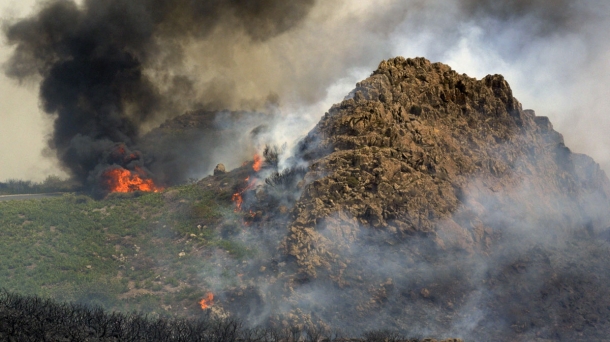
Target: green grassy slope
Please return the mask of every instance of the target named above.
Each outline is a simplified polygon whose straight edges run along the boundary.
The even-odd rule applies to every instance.
[[[108,309],[124,311],[138,310],[160,314],[191,315],[200,312],[196,302],[207,292],[209,286],[204,282],[206,272],[212,272],[209,263],[216,251],[222,250],[227,257],[240,259],[252,252],[237,242],[222,238],[217,227],[229,224],[239,226],[239,220],[227,196],[194,184],[166,190],[162,193],[131,194],[127,195],[114,194],[103,200],[95,201],[84,195],[67,194],[61,197],[38,200],[0,202],[0,287],[23,294],[31,294],[63,300],[100,305]]]

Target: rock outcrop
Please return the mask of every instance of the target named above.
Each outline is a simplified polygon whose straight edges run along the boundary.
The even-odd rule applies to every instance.
[[[543,212],[542,220],[557,217],[554,229],[564,231],[574,228],[574,222],[585,224],[587,229],[597,230],[608,227],[608,214],[603,212],[591,213],[588,200],[595,197],[599,208],[610,208],[610,184],[604,173],[592,159],[584,155],[571,153],[546,117],[537,117],[532,110],[522,110],[521,105],[513,96],[508,84],[501,75],[488,76],[479,80],[460,75],[445,65],[420,58],[411,59],[396,58],[382,63],[372,76],[358,85],[349,98],[332,108],[309,135],[304,145],[303,155],[312,162],[311,171],[306,177],[310,182],[294,209],[294,219],[287,245],[287,252],[294,257],[307,275],[315,277],[317,267],[330,267],[330,262],[319,256],[327,243],[314,232],[326,219],[337,225],[360,226],[386,230],[402,239],[414,234],[424,234],[432,237],[441,249],[454,247],[468,252],[485,251],[493,246],[494,227],[486,222],[488,214],[482,201],[499,192],[503,197],[495,205],[509,209],[520,203],[524,206],[520,214],[532,218]]]
[[[604,302],[597,302],[590,291],[600,295],[610,294],[609,286],[594,287],[608,277],[592,273],[608,271],[604,265],[590,259],[608,247],[597,247],[599,238],[610,224],[610,182],[597,163],[585,155],[572,153],[546,117],[536,116],[533,110],[523,110],[502,75],[491,75],[479,80],[459,74],[448,66],[421,58],[406,59],[400,57],[385,61],[342,102],[332,107],[299,146],[298,156],[311,164],[304,180],[302,194],[293,206],[288,235],[280,247],[288,261],[294,265],[294,276],[290,288],[314,287],[321,283],[334,284],[338,300],[328,301],[327,317],[333,317],[330,310],[347,310],[384,317],[385,324],[406,329],[405,320],[417,326],[418,316],[434,314],[439,324],[429,324],[431,331],[455,331],[456,325],[465,324],[479,336],[505,330],[522,337],[535,333],[554,338],[600,326],[599,312],[592,321],[589,315],[600,310],[609,318]],[[466,311],[492,314],[472,319]],[[565,299],[569,293],[578,293],[578,298]],[[604,318],[603,327],[610,327],[608,319]],[[353,319],[355,325],[367,320]]]

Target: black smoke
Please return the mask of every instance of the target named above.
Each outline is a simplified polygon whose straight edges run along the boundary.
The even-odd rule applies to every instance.
[[[100,167],[119,166],[133,171],[134,159],[109,158],[119,146],[128,149],[136,148],[143,125],[175,114],[181,97],[193,86],[185,75],[171,73],[171,66],[182,63],[183,45],[190,40],[205,39],[213,30],[220,29],[230,32],[242,32],[253,41],[261,42],[291,29],[306,16],[315,1],[247,0],[86,0],[81,6],[70,0],[55,0],[44,4],[42,8],[30,17],[6,25],[4,29],[7,40],[16,49],[4,68],[8,76],[22,81],[30,79],[41,80],[39,92],[42,110],[54,117],[54,130],[48,142],[63,167],[72,177],[85,185],[95,187]],[[155,164],[154,158],[143,159],[137,152],[140,168]]]

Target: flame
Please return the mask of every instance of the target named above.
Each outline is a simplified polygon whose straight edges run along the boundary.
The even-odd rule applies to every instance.
[[[254,156],[254,160],[253,165],[252,167],[255,172],[259,172],[261,168],[262,164],[262,159],[260,155],[256,154]]]
[[[251,181],[249,176],[244,180],[247,184],[247,186],[238,192],[234,193],[232,196],[232,202],[234,202],[235,206],[234,212],[238,212],[242,210],[243,199],[242,194],[246,191],[251,189],[255,186],[256,178]]]
[[[202,310],[205,310],[209,308],[213,305],[213,301],[214,297],[213,293],[209,292],[211,293],[207,293],[205,298],[201,299],[201,301],[199,301],[200,307],[201,305]]]
[[[104,186],[111,192],[119,192],[124,193],[137,191],[154,192],[162,191],[162,188],[156,186],[152,179],[143,179],[144,175],[144,171],[141,169],[136,167],[136,173],[123,168],[115,168],[104,171],[102,175]]]
[[[235,206],[235,207],[234,211],[236,212],[241,211],[241,207],[243,203],[243,199],[240,192],[239,194],[239,192],[232,195],[232,201],[234,202]]]

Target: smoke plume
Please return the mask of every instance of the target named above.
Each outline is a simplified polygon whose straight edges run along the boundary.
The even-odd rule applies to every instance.
[[[165,67],[181,63],[183,51],[182,44],[190,39],[203,39],[215,30],[220,29],[230,36],[234,32],[243,32],[253,41],[264,41],[289,29],[303,19],[312,5],[312,1],[289,2],[273,1],[218,1],[214,2],[166,1],[86,1],[81,8],[71,1],[52,1],[31,17],[9,25],[4,29],[9,42],[16,48],[7,65],[6,74],[21,80],[40,76],[40,98],[44,112],[55,116],[54,129],[49,144],[70,174],[82,182],[91,182],[92,172],[107,161],[106,155],[118,145],[134,146],[143,125],[180,109],[179,97],[190,91],[191,81],[183,75],[165,72]],[[135,158],[128,158],[126,164],[115,158],[111,161],[125,168]]]
[[[557,128],[565,134],[567,144],[578,151],[590,154],[605,166],[609,166],[608,139],[602,129],[607,122],[603,110],[609,105],[605,91],[597,85],[609,82],[605,61],[610,49],[604,34],[609,27],[609,3],[598,0],[580,2],[540,0],[523,1],[462,0],[457,2],[412,0],[408,1],[386,0],[374,3],[346,1],[318,2],[312,0],[286,3],[279,1],[131,1],[88,0],[81,5],[68,1],[52,1],[44,4],[30,17],[7,24],[4,28],[8,43],[16,49],[6,65],[6,75],[19,80],[40,80],[40,97],[44,111],[56,117],[51,145],[65,168],[78,179],[86,181],[98,156],[90,156],[83,162],[76,156],[82,154],[72,140],[79,134],[95,141],[121,142],[131,146],[137,145],[138,136],[167,119],[192,109],[219,110],[254,110],[279,114],[266,117],[272,128],[269,138],[280,145],[307,132],[327,109],[342,98],[382,60],[396,55],[419,56],[446,63],[477,78],[493,72],[505,74],[525,106],[551,118]],[[196,166],[178,165],[201,177],[220,161],[233,168],[250,155],[252,141],[244,139],[229,156],[225,151],[230,139],[220,139],[209,145],[204,138],[207,163]],[[232,129],[244,136],[254,127],[234,122]],[[150,157],[146,162],[161,170],[167,167]]]

